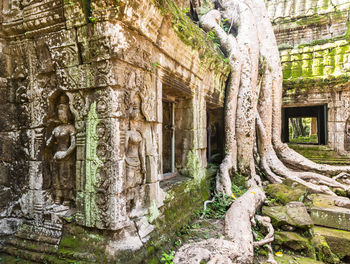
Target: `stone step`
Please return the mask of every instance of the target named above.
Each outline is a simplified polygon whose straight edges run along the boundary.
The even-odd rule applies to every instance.
[[[345,258],[350,259],[350,232],[348,231],[340,230],[316,226],[313,229],[314,235],[319,235],[324,237],[332,252],[336,254],[339,258],[343,259]]]
[[[23,225],[19,227],[19,228],[15,234],[15,236],[22,239],[35,241],[54,245],[58,245],[60,241],[62,234],[62,227],[61,229],[49,227],[41,226],[37,226],[29,224],[23,224]]]
[[[11,246],[7,245],[3,247],[2,251],[7,254],[11,255],[18,258],[19,259],[23,259],[39,263],[50,263],[59,264],[70,263],[74,263],[74,261],[66,260],[68,259],[62,260],[58,259],[52,256],[40,253],[18,248]]]
[[[94,259],[92,255],[88,253],[83,253],[75,252],[64,250],[59,250],[51,248],[51,249],[44,248],[44,245],[40,243],[34,244],[36,243],[28,243],[26,247],[21,244],[12,243],[8,243],[2,248],[2,252],[12,256],[22,258],[31,261],[42,263],[94,263]]]
[[[318,261],[314,259],[302,256],[295,256],[284,254],[281,256],[275,256],[275,260],[280,264],[324,264],[324,262]]]
[[[312,204],[309,208],[309,212],[312,220],[315,225],[334,228],[350,231],[350,208],[348,208],[350,205],[350,199],[343,197],[333,196],[318,194],[317,195],[311,194]]]
[[[5,242],[7,246],[15,247],[20,249],[24,249],[40,253],[47,253],[51,254],[56,252],[57,250],[58,249],[54,246],[50,244],[34,241],[22,239],[17,237],[14,237]]]

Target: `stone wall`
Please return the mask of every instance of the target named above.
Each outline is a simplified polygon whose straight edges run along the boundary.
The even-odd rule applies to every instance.
[[[12,234],[21,222],[38,227],[47,235],[53,230],[60,230],[63,215],[80,225],[99,229],[118,230],[132,227],[153,210],[163,206],[164,194],[159,184],[162,179],[162,103],[165,95],[174,99],[179,110],[176,123],[179,128],[177,148],[182,150],[176,166],[177,171],[199,180],[205,175],[207,141],[206,104],[215,109],[223,107],[224,86],[229,72],[229,68],[221,53],[215,50],[213,44],[197,26],[193,24],[173,2],[167,1],[161,5],[148,1],[109,1],[35,0],[17,1],[2,1],[0,56],[0,106],[2,112],[0,126],[0,187],[1,207],[0,217],[1,235]]]
[[[326,0],[317,1],[313,0],[289,0],[285,1],[281,0],[275,0],[273,1],[266,1],[267,9],[273,25],[278,44],[293,46],[333,38],[347,34],[347,23],[349,15],[349,9],[350,3],[346,0],[334,1],[334,2]]]
[[[344,145],[349,136],[346,130],[346,121],[350,115],[349,100],[350,55],[348,29],[349,9],[350,1],[305,1],[293,0],[291,1],[266,1],[269,13],[280,49],[281,59],[283,70],[283,107],[294,107],[327,104],[328,112],[328,145],[337,151],[344,152],[350,150]]]

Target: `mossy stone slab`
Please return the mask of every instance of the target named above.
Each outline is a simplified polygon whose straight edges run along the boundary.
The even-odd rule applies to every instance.
[[[273,243],[277,245],[279,245],[285,248],[291,249],[291,250],[299,252],[303,252],[309,256],[310,257],[314,257],[315,255],[314,249],[311,245],[310,241],[306,238],[302,236],[295,232],[276,231],[275,234],[275,239]]]
[[[344,230],[350,231],[350,209],[348,209],[334,206],[332,207],[312,207],[309,209],[311,218],[313,221],[315,225],[334,228]]]
[[[350,232],[348,231],[334,229],[321,227],[314,227],[313,230],[315,236],[318,235],[323,236],[326,240],[332,252],[336,254],[339,258],[350,257]]]
[[[266,190],[267,195],[275,199],[279,202],[283,204],[287,204],[288,202],[295,201],[299,201],[304,196],[306,192],[306,188],[300,187],[302,188],[293,188],[284,184],[274,183],[276,184],[270,184],[266,187],[265,192]]]
[[[315,249],[317,256],[317,257],[319,260],[325,262],[323,263],[335,264],[340,262],[339,258],[332,252],[325,238],[319,234],[315,234],[312,239],[311,241],[312,245]]]
[[[289,225],[298,228],[304,229],[308,229],[312,227],[313,223],[308,213],[304,204],[300,202],[291,202],[284,206],[270,206],[272,207],[263,206],[262,211],[263,215],[270,216],[272,223],[275,227],[279,227],[285,225]]]
[[[280,264],[324,264],[324,262],[318,261],[314,259],[305,257],[294,256],[286,255],[280,256],[282,257],[275,256],[275,260]]]

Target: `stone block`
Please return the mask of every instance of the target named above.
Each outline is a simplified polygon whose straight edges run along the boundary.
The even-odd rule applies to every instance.
[[[314,226],[313,231],[315,235],[319,235],[324,237],[332,252],[334,253],[341,259],[345,257],[350,257],[350,232],[341,230],[338,230],[330,228],[319,227],[315,227]]]
[[[306,193],[306,188],[301,186],[292,188],[284,184],[280,184],[276,183],[277,184],[271,184],[267,186],[265,190],[267,194],[268,195],[273,198],[277,200],[277,202],[284,204],[286,204],[292,201],[299,201]]]
[[[146,182],[149,183],[153,183],[158,181],[158,157],[156,156],[147,155],[146,158]]]
[[[2,210],[9,207],[12,200],[14,198],[11,189],[7,187],[4,187],[0,189],[0,210]]]
[[[293,232],[290,232],[279,231],[275,232],[275,239],[273,243],[292,250],[294,251],[307,253],[306,254],[310,257],[314,257],[315,253],[313,248],[307,238],[303,237],[297,233]]]
[[[16,146],[17,142],[18,144],[19,134],[15,132],[3,132],[5,133],[0,133],[0,152],[1,154],[0,159],[1,161],[10,162],[17,160],[19,160],[18,153],[18,147]]]
[[[0,104],[0,113],[1,111],[0,120],[0,131],[8,131],[12,129],[15,129],[17,124],[16,110],[16,106],[14,104],[8,103],[3,103],[5,104]]]
[[[300,202],[291,202],[284,206],[274,206],[268,207],[264,206],[262,210],[263,215],[269,216],[274,226],[278,227],[291,226],[291,229],[297,228],[304,229],[308,229],[312,227],[313,223],[308,213],[304,204]]]
[[[75,173],[76,180],[76,191],[81,192],[79,191],[84,191],[85,187],[85,176],[86,178],[85,171],[86,167],[85,161],[76,160],[76,175]]]
[[[311,218],[313,221],[315,225],[319,225],[322,226],[335,228],[343,230],[347,230],[350,231],[350,209],[333,206],[331,207],[312,207],[309,209]]]
[[[111,195],[110,200],[109,198],[110,203],[108,211],[108,213],[110,216],[110,220],[109,229],[114,230],[118,230],[127,226],[130,224],[130,221],[127,214],[127,202],[126,198],[124,194],[120,194],[118,195]]]
[[[122,251],[127,250],[134,251],[140,249],[143,245],[137,232],[135,225],[130,223],[130,224],[131,225],[124,229],[116,235],[115,236],[114,240],[112,240],[109,244],[109,251]]]
[[[160,187],[159,181],[154,183],[146,184],[146,206],[149,207],[151,206],[154,201],[156,205],[158,207],[162,205],[165,197],[165,195],[163,191]]]
[[[23,220],[12,218],[2,218],[0,221],[0,236],[3,235],[11,235],[15,233],[17,229],[17,227],[22,221]]]
[[[2,163],[4,162],[0,163],[0,186],[4,186],[8,187],[11,186],[10,179],[10,169],[11,165],[7,163]]]
[[[141,240],[144,243],[148,241],[150,237],[150,233],[155,229],[155,226],[150,224],[147,219],[147,217],[143,217],[136,221],[135,221],[137,228],[138,233]]]
[[[331,250],[325,238],[319,234],[314,234],[314,235],[311,241],[312,245],[315,249],[317,256],[317,258],[325,263],[339,263],[340,260],[339,259]]]

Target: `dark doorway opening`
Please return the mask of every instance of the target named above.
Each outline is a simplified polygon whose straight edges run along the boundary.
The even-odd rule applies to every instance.
[[[327,137],[328,133],[327,128],[327,104],[322,105],[313,106],[295,107],[288,107],[282,108],[282,141],[285,142],[302,143],[315,144],[319,144],[323,145],[327,144]],[[300,132],[299,130],[300,126],[302,127]],[[307,136],[305,134],[306,132]]]
[[[207,161],[210,163],[220,164],[222,159],[223,154],[224,138],[224,119],[223,108],[212,109],[208,108],[207,113]]]

